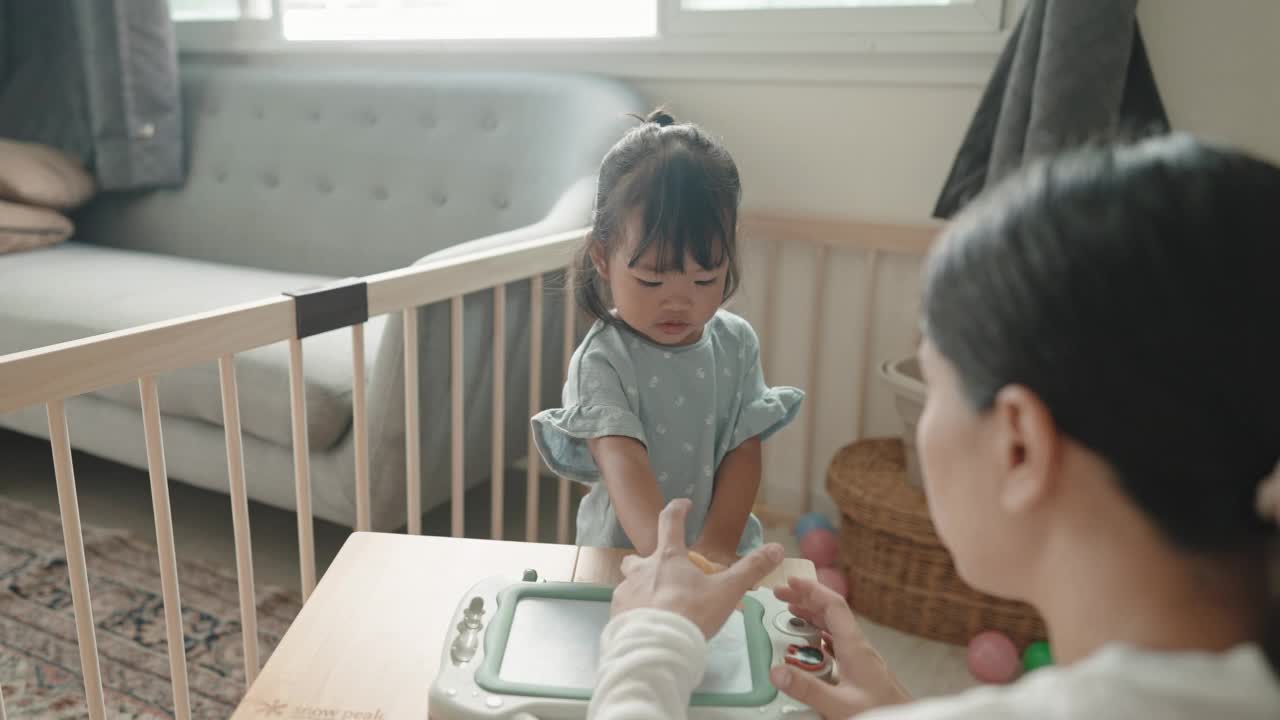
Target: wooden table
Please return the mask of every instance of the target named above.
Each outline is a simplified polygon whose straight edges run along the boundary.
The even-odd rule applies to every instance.
[[[428,689],[435,676],[445,636],[454,610],[465,592],[478,581],[497,575],[519,576],[526,569],[535,569],[543,580],[617,584],[623,552],[596,548],[367,533],[351,535],[233,715],[236,720],[332,718],[336,720],[421,720],[428,717]],[[772,588],[791,575],[814,576],[813,564],[804,560],[788,560],[763,584]]]

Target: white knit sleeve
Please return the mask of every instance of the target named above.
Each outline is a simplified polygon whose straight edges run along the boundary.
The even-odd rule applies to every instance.
[[[595,687],[588,713],[589,720],[650,720],[654,718],[685,719],[692,691],[702,682],[706,659],[706,641],[700,630],[688,619],[670,612],[648,609],[640,609],[621,614],[611,621],[602,634],[600,660]]]

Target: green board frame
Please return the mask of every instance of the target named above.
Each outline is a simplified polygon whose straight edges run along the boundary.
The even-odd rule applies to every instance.
[[[487,629],[484,640],[485,656],[475,675],[476,684],[487,692],[504,695],[587,701],[591,696],[591,689],[548,686],[511,682],[502,679],[499,674],[518,603],[524,598],[539,598],[605,602],[612,602],[613,587],[565,582],[515,583],[498,594],[498,609]],[[777,691],[767,678],[772,659],[772,644],[763,623],[765,607],[757,600],[748,596],[741,602],[746,624],[746,636],[752,689],[744,693],[695,693],[690,700],[692,706],[757,707],[769,704],[777,697]]]

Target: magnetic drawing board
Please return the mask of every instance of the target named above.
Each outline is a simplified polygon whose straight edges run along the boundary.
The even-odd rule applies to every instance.
[[[510,587],[499,596],[499,608],[485,635],[485,661],[476,674],[476,683],[489,692],[568,699],[588,699],[595,679],[601,633],[609,620],[611,589],[592,586],[557,584],[529,584]],[[763,606],[750,597],[744,599],[743,609],[735,612],[708,644],[708,663],[703,682],[695,689],[693,705],[755,706],[770,703],[777,693],[766,678],[772,652],[770,639],[762,624]]]

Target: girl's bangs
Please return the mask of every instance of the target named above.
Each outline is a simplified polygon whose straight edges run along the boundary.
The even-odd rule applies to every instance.
[[[690,256],[703,270],[713,270],[733,260],[733,206],[725,204],[726,198],[709,187],[704,167],[695,162],[682,163],[670,157],[665,165],[631,183],[626,194],[629,206],[639,209],[639,239],[628,264],[632,268],[650,248],[656,246],[656,269],[659,273],[684,272],[685,257]],[[678,164],[686,167],[672,167]]]

